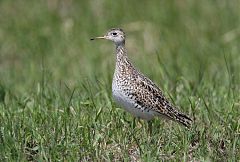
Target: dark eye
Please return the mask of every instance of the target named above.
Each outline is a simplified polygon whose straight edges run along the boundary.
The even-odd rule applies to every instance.
[[[115,32],[113,32],[112,35],[115,36],[118,34]]]

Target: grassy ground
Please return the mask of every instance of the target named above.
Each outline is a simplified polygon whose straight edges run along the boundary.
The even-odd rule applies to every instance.
[[[182,1],[146,1],[132,0],[115,1],[99,0],[88,1],[66,0],[42,0],[38,1],[16,0],[1,0],[0,5],[0,161],[24,161],[28,160],[41,161],[132,161],[136,160],[147,161],[171,160],[182,161],[198,160],[203,161],[235,161],[240,160],[240,72],[240,45],[240,2],[236,0],[230,1],[226,0],[218,1],[211,0],[195,1],[186,0]],[[132,116],[126,113],[112,102],[111,89],[111,80],[114,68],[113,44],[107,41],[89,42],[90,37],[103,35],[110,27],[122,27],[127,33],[127,46],[130,58],[138,68],[160,86],[168,97],[185,112],[194,119],[194,126],[190,131],[175,123],[163,121],[159,119],[154,120],[152,136],[148,134],[146,122],[134,122]]]

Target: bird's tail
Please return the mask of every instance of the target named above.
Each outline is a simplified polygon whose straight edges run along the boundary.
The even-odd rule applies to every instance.
[[[168,116],[170,119],[175,121],[183,125],[188,128],[190,128],[192,124],[192,119],[186,115],[180,112],[175,108],[172,107],[172,105],[168,105]]]
[[[175,120],[181,124],[188,128],[190,128],[192,123],[192,119],[190,118],[186,115],[182,113],[177,112],[179,113],[175,114]]]

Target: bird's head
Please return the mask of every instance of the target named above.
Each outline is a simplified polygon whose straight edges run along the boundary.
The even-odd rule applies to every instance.
[[[114,28],[110,30],[109,30],[104,36],[92,38],[91,40],[100,39],[105,39],[113,41],[116,45],[124,44],[125,42],[125,34],[123,30],[119,28]]]

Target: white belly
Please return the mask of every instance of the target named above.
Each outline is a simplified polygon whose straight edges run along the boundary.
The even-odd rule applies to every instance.
[[[147,111],[143,109],[137,108],[135,108],[134,100],[129,97],[123,93],[123,91],[119,89],[118,88],[113,86],[112,89],[113,97],[116,103],[118,104],[128,112],[132,114],[133,116],[141,118],[145,120],[150,120],[154,118],[154,113],[151,111]]]

